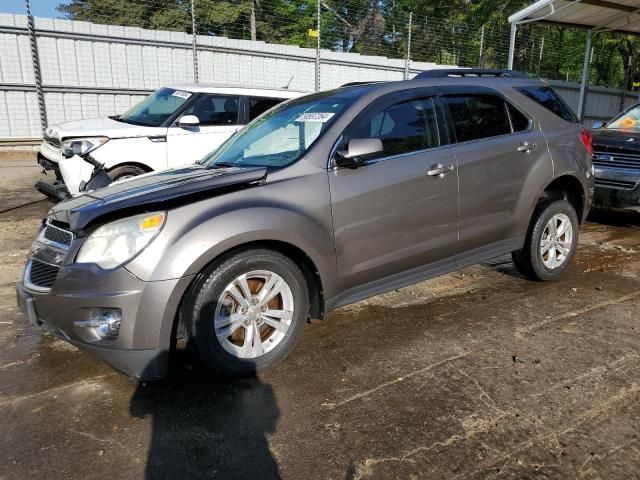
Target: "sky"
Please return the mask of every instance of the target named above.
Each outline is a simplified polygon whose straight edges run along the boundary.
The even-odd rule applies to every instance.
[[[55,7],[61,3],[59,0],[30,0],[32,15],[53,18],[59,18],[61,17],[60,13],[56,11]],[[0,0],[0,13],[25,14],[25,0]]]

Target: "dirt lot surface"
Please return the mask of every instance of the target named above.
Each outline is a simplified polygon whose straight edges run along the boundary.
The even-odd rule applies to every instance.
[[[176,355],[170,378],[164,382],[141,384],[120,374],[86,354],[28,325],[15,306],[14,282],[19,279],[28,247],[49,205],[43,200],[17,209],[12,207],[37,200],[30,188],[39,174],[31,159],[4,161],[0,158],[0,265],[0,479],[118,478],[323,479],[479,479],[490,478],[523,479],[640,479],[640,226],[637,217],[598,212],[583,228],[576,260],[562,280],[553,284],[533,283],[520,278],[507,257],[341,309],[306,327],[302,342],[286,362],[254,380],[232,381],[214,377],[185,354]]]

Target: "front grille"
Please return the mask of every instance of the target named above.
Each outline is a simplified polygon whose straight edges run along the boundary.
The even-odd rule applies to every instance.
[[[55,282],[59,269],[59,267],[47,264],[32,258],[29,274],[29,282],[36,286],[46,288],[51,288]]]
[[[44,238],[63,245],[67,246],[71,245],[73,238],[73,234],[70,232],[59,228],[49,224],[45,227]]]
[[[592,157],[592,161],[594,165],[623,168],[640,168],[640,154],[637,153],[621,152],[596,151]]]
[[[595,178],[595,186],[600,186],[612,188],[631,189],[635,188],[636,183],[632,181],[615,180],[609,179],[599,178]]]

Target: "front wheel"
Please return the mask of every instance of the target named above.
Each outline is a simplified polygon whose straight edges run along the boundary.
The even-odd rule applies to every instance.
[[[538,281],[549,281],[558,279],[568,267],[576,250],[578,240],[579,224],[576,212],[572,205],[567,200],[556,200],[539,205],[535,211],[527,235],[523,249],[513,252],[512,257],[516,268],[527,278]]]
[[[309,297],[304,276],[296,264],[289,258],[277,252],[264,249],[254,249],[238,253],[211,267],[194,286],[190,299],[186,305],[185,318],[189,333],[189,342],[198,355],[209,367],[226,375],[248,375],[272,366],[284,359],[295,346],[301,335],[309,313]]]
[[[146,171],[142,168],[138,166],[132,165],[123,165],[114,168],[107,173],[113,182],[144,174]]]

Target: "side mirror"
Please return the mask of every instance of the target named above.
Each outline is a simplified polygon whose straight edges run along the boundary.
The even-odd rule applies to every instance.
[[[603,127],[606,123],[605,121],[599,120],[595,120],[591,128],[594,129],[598,129]]]
[[[373,155],[384,151],[382,141],[378,138],[354,138],[349,141],[346,150],[341,150],[336,152],[335,162],[337,166],[349,168],[356,168],[361,165],[364,160]]]
[[[181,128],[196,128],[200,126],[200,122],[197,116],[193,115],[185,115],[180,117],[177,122],[177,126]]]

